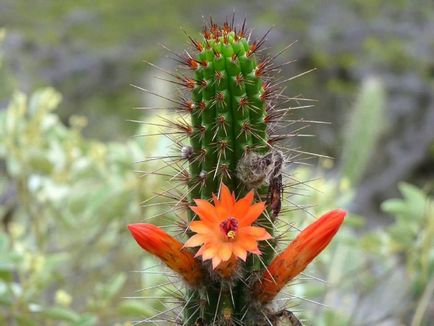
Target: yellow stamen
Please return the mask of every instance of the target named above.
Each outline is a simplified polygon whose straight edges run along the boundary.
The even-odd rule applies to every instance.
[[[236,235],[236,232],[231,230],[231,232],[230,230],[227,234],[227,237],[231,239],[234,239]]]

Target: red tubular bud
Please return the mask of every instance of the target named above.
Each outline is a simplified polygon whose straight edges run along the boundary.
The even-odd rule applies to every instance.
[[[288,246],[285,250],[278,255],[270,264],[264,273],[261,280],[253,287],[255,296],[264,304],[270,302],[288,282],[301,273],[307,266],[330,242],[340,227],[347,213],[340,209],[336,209],[325,214],[316,221],[303,230]]]
[[[180,274],[190,286],[195,287],[201,283],[203,279],[203,274],[201,266],[195,259],[193,254],[183,248],[183,244],[159,228],[151,224],[141,224],[131,224],[127,226],[132,235],[139,245],[145,250],[161,259],[166,265],[174,271]]]

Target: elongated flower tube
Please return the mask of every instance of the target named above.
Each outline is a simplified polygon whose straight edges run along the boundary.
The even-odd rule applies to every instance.
[[[140,223],[138,224],[131,224],[127,226],[132,235],[139,245],[145,250],[161,259],[166,265],[174,271],[180,274],[191,287],[196,287],[202,283],[203,278],[203,274],[201,266],[194,258],[193,254],[184,249],[183,248],[183,244],[159,228],[154,225]]]
[[[287,283],[302,272],[307,266],[330,242],[340,227],[347,213],[340,209],[336,209],[325,214],[316,221],[303,230],[289,245],[289,246],[272,261],[263,275],[262,278],[254,288],[254,292],[257,298],[261,303],[265,304],[271,301]]]

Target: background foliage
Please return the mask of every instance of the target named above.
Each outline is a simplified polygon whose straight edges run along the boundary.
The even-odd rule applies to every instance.
[[[288,95],[302,95],[319,99],[315,110],[303,110],[298,113],[307,119],[330,121],[332,125],[314,124],[309,130],[317,137],[300,139],[289,145],[338,158],[334,161],[325,158],[288,168],[295,180],[304,180],[287,198],[286,222],[306,224],[325,210],[339,206],[351,211],[344,228],[332,245],[282,297],[293,297],[291,308],[313,325],[430,325],[434,319],[434,228],[433,179],[434,141],[433,49],[434,9],[430,1],[289,1],[240,1],[236,4],[224,5],[224,1],[189,2],[153,1],[79,1],[71,2],[35,1],[30,11],[28,2],[4,0],[0,4],[0,22],[7,31],[2,47],[3,63],[0,73],[0,220],[0,325],[95,325],[120,324],[149,317],[164,307],[159,297],[165,295],[166,287],[153,288],[160,282],[166,282],[166,276],[150,268],[146,274],[134,272],[155,266],[155,261],[140,252],[126,231],[126,224],[151,218],[163,208],[145,204],[167,179],[146,176],[146,172],[160,167],[157,161],[133,164],[167,149],[165,138],[130,137],[159,131],[157,126],[130,124],[126,119],[140,119],[152,124],[158,119],[155,115],[171,113],[130,109],[142,105],[168,106],[128,86],[133,83],[170,95],[171,89],[152,77],[158,72],[143,64],[143,58],[171,70],[175,65],[157,43],[162,42],[177,51],[184,47],[185,37],[179,27],[194,35],[200,27],[203,15],[222,20],[235,9],[240,18],[246,16],[256,35],[262,35],[271,24],[276,25],[267,42],[273,53],[295,40],[300,40],[281,60],[298,60],[283,71],[283,76],[292,76],[314,67],[318,70],[288,84]],[[305,209],[295,211],[292,204]],[[156,220],[160,224],[167,224],[168,220]]]

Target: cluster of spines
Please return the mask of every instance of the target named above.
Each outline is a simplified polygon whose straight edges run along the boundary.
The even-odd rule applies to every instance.
[[[191,90],[192,94],[189,109],[191,115],[192,133],[190,140],[193,154],[189,157],[191,178],[190,186],[192,198],[210,198],[212,193],[217,191],[221,180],[233,189],[242,190],[235,174],[237,162],[247,153],[251,151],[263,153],[269,150],[267,131],[267,124],[271,121],[267,116],[267,107],[271,106],[270,100],[272,91],[268,83],[264,83],[261,77],[270,65],[265,61],[261,64],[257,64],[255,54],[263,43],[263,40],[250,46],[245,34],[245,25],[237,32],[232,24],[226,23],[221,27],[211,22],[210,27],[205,27],[200,42],[189,38],[197,52],[195,56],[187,53],[180,61],[194,71],[194,78],[184,78],[186,88]]]
[[[209,26],[204,28],[201,41],[196,41],[190,38],[198,54],[194,55],[187,54],[183,61],[194,71],[194,79],[186,79],[186,88],[192,91],[192,102],[191,119],[193,132],[190,138],[193,153],[190,159],[190,198],[211,198],[212,193],[217,193],[220,182],[224,182],[242,196],[248,189],[236,175],[237,163],[249,152],[263,154],[270,151],[272,142],[276,140],[269,136],[272,130],[271,126],[278,113],[273,111],[277,88],[272,86],[271,80],[264,77],[274,68],[272,61],[268,57],[257,63],[256,54],[264,43],[266,34],[257,42],[249,44],[244,22],[238,33],[233,24],[225,23],[222,27],[211,22]],[[272,235],[274,230],[270,215],[266,213],[259,221]],[[264,243],[261,249],[265,252],[264,263],[268,263],[272,258],[274,252],[269,243]],[[264,186],[256,190],[260,199],[265,200],[269,189]],[[249,269],[256,270],[261,269],[259,259],[248,261]]]
[[[176,121],[164,121],[173,132],[164,134],[173,140],[179,156],[170,157],[169,166],[175,170],[174,180],[188,187],[187,193],[173,189],[162,194],[165,197],[176,200],[178,207],[186,208],[195,198],[210,199],[213,193],[217,193],[221,182],[225,183],[240,196],[250,189],[236,176],[237,165],[244,156],[252,152],[261,155],[275,151],[277,142],[296,134],[280,136],[277,131],[288,109],[277,109],[277,99],[289,100],[280,94],[280,82],[274,82],[274,75],[280,68],[273,63],[276,56],[257,59],[257,55],[264,43],[267,32],[259,41],[250,43],[250,35],[246,31],[244,22],[238,32],[232,22],[219,26],[211,22],[203,31],[201,41],[189,37],[195,52],[176,55],[175,60],[193,72],[191,76],[168,73],[176,79],[172,81],[187,91],[186,96],[176,100],[168,99],[176,106],[182,117]],[[184,309],[190,321],[194,320],[204,305],[203,315],[215,315],[218,309],[220,314],[243,319],[244,315],[233,316],[230,307],[233,303],[233,293],[227,294],[211,286],[207,294],[208,304],[203,304],[203,296],[196,290],[190,291]],[[273,257],[275,243],[268,242],[261,249],[264,253],[261,264],[257,260],[248,262],[247,268],[251,271],[263,270]],[[245,281],[238,282],[238,287],[232,288],[233,284],[223,281],[224,292],[230,290],[238,293],[237,306],[246,311],[245,299],[250,295]],[[274,230],[274,220],[272,212],[265,212],[263,217],[258,220],[258,224],[266,228],[272,235]],[[268,184],[257,188],[257,200],[266,200],[269,192]],[[181,160],[186,160],[189,166],[187,171]],[[189,221],[196,217],[188,210]],[[183,116],[190,115],[189,123]],[[251,280],[246,282],[253,282],[254,276],[250,275]],[[214,302],[218,297],[220,302]]]

